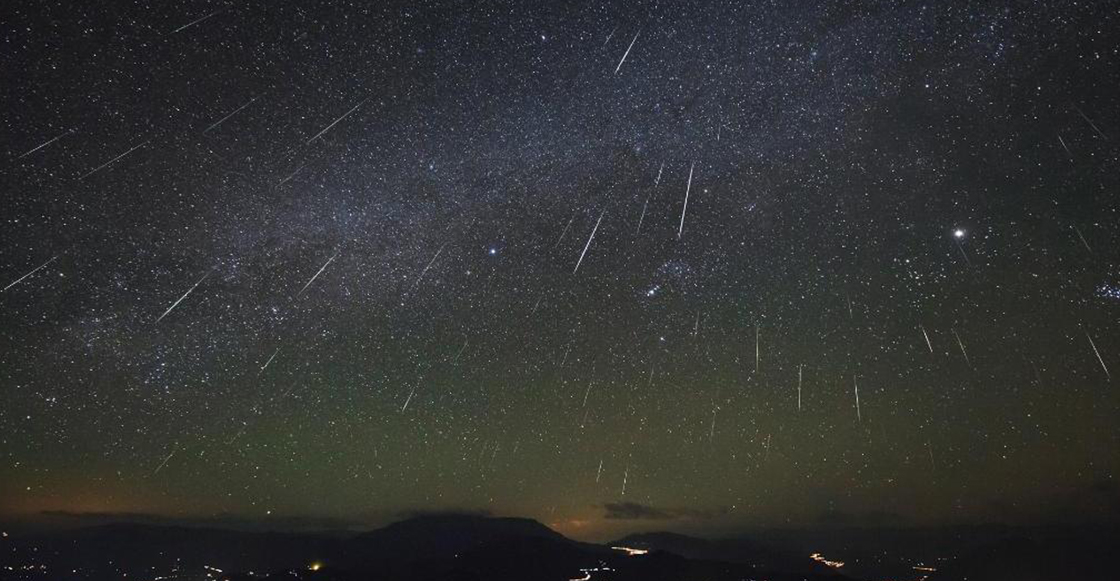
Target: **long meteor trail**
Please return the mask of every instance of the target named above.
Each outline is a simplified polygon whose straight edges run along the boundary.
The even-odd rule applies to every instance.
[[[0,292],[4,292],[26,279],[47,266],[59,257],[56,255],[48,260],[42,264],[16,280],[11,283],[5,287]]]
[[[615,70],[615,74],[618,73],[622,65],[625,61],[637,38],[640,33],[640,29],[635,35]]]
[[[1111,376],[1107,367],[1105,364],[1101,355],[1091,336],[1085,330],[1085,334],[1101,366],[1105,373],[1106,377],[1110,382]]]
[[[657,176],[655,180],[655,188],[647,195],[638,224],[636,235],[640,233],[641,228],[648,206],[650,200],[659,183],[664,167],[664,162],[662,162]]]
[[[354,112],[366,102],[369,98],[368,97],[360,102],[347,112],[326,127],[313,137],[307,141],[307,145],[311,143],[327,132],[337,124]]]
[[[862,418],[860,408],[858,386],[857,378],[853,375],[854,396],[855,400],[855,405],[857,413],[857,420],[862,423]]]
[[[155,476],[170,460],[174,456],[178,449],[178,445],[176,444],[172,451],[165,458],[157,468],[153,472],[150,476]]]
[[[956,339],[958,343],[960,349],[965,360],[967,365],[971,368],[972,367],[964,345],[958,333],[952,328],[952,332]]]
[[[402,407],[401,411],[402,413],[406,411],[409,404],[414,395],[416,390],[416,386],[413,387],[405,401]]]
[[[932,345],[928,335],[923,325],[920,324],[920,328],[927,344],[927,346],[931,354],[933,353]]]
[[[693,162],[690,168],[689,176],[686,188],[686,193],[683,206],[678,234],[678,240],[683,236],[683,227],[687,210],[687,208],[693,173],[695,163]]]
[[[83,180],[103,169],[109,166],[128,155],[134,151],[147,144],[151,140],[145,140],[145,141],[133,147],[127,151],[107,162],[97,167],[80,177],[79,180]]]
[[[605,214],[605,209],[601,214],[596,223],[595,227],[593,229],[577,263],[573,271],[573,275],[577,272],[585,256],[596,233],[600,223],[602,219]]]
[[[265,364],[261,367],[258,373],[259,374],[261,373],[270,365],[277,355],[280,349],[281,348],[277,347],[272,355],[268,359]]]
[[[176,34],[188,28],[204,21],[224,11],[223,9],[208,14],[186,24],[176,29],[169,34],[173,35]]]
[[[336,253],[330,258],[326,262],[317,272],[302,288],[296,296],[297,298],[303,294],[306,290],[317,278],[337,257],[339,253],[337,250]]]
[[[423,278],[428,270],[429,270],[441,253],[446,245],[446,241],[438,250],[437,252],[425,267],[420,274],[413,283],[409,289],[408,293],[412,292]]]
[[[208,132],[217,127],[250,105],[258,99],[258,97],[254,97],[247,102],[234,110],[211,125],[203,130],[203,134]]]
[[[37,151],[46,147],[65,136],[72,132],[68,130],[61,134],[24,153],[17,157],[16,159],[20,159]]]
[[[212,271],[209,271],[205,274],[177,300],[154,322],[158,323],[165,317],[174,309],[208,277]]]

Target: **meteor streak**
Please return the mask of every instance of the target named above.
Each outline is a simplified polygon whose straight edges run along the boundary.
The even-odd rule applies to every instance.
[[[5,287],[0,292],[4,292],[31,276],[40,270],[44,268],[57,259],[58,256],[56,255],[34,269],[22,276]]]
[[[583,250],[575,268],[573,271],[573,275],[577,272],[596,233],[600,223],[602,219],[605,214],[605,209],[601,214],[596,223]]]
[[[213,271],[211,270],[205,274],[163,313],[155,322],[158,323],[165,317],[203,282],[209,275]]]
[[[689,196],[694,167],[695,163],[693,162],[690,168],[689,176],[686,188],[686,193],[683,206],[678,234],[678,240],[683,236],[683,227],[687,210]]]

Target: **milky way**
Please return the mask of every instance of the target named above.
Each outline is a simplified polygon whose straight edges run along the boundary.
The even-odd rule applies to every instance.
[[[3,21],[0,149],[3,237],[0,276],[0,515],[49,511],[328,518],[372,523],[414,510],[475,510],[534,517],[579,537],[650,525],[641,514],[716,527],[892,520],[917,523],[1037,519],[1092,514],[1095,491],[1115,491],[1120,452],[1116,371],[1120,369],[1120,214],[1120,15],[1114,2],[1034,3],[572,3],[305,2],[133,4],[16,3]],[[628,519],[604,510],[621,500],[649,508]]]

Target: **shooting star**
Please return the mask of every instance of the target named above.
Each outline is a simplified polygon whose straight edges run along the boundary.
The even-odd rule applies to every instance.
[[[927,346],[931,354],[933,353],[932,345],[929,337],[924,327],[924,325],[920,324],[920,328],[927,344]]]
[[[624,473],[624,476],[622,485],[621,496],[624,496],[626,488],[628,478],[628,474],[629,464],[627,463]]]
[[[301,164],[297,169],[277,183],[277,186],[280,186],[286,183],[292,179],[304,168],[306,164]]]
[[[254,97],[246,103],[237,108],[228,114],[206,128],[202,133],[205,134],[217,127],[250,105],[258,99],[258,97]]]
[[[578,213],[578,210],[572,213],[573,214],[566,226],[562,232],[562,233],[553,247],[555,249],[560,243],[563,239],[570,227],[575,218]]]
[[[83,180],[103,169],[109,166],[128,155],[134,151],[147,144],[151,140],[145,140],[145,141],[107,162],[97,167],[80,177],[79,180]]]
[[[326,127],[313,137],[306,142],[307,145],[313,142],[355,111],[367,101],[370,98],[368,97],[360,102],[347,112]]]
[[[268,359],[264,365],[259,370],[258,374],[262,373],[268,367],[278,354],[280,347],[277,347],[272,355]]]
[[[1060,133],[1056,135],[1061,145],[1066,152],[1069,156],[1072,162],[1074,161],[1074,157]]]
[[[604,48],[613,36],[613,35],[617,30],[617,25],[607,36],[603,45],[601,48]]]
[[[467,346],[469,339],[465,337],[464,342],[461,348],[453,359],[452,362],[453,365],[457,363],[458,360],[465,350]]]
[[[154,323],[158,323],[165,317],[190,294],[211,274],[212,270],[206,273],[162,314]]]
[[[1108,139],[1107,137],[1095,124],[1075,103],[1071,103],[1071,105],[1079,114],[1096,132],[1102,139]]]
[[[46,267],[58,258],[58,254],[34,269],[12,282],[5,287],[0,292],[4,292],[26,279],[30,277],[40,270]]]
[[[953,328],[952,331],[956,339],[961,350],[967,365],[971,368],[972,367],[968,356],[962,341],[958,333]]]
[[[601,472],[602,472],[603,460],[601,459],[599,463],[599,464],[595,481],[596,481],[597,484],[600,480]]]
[[[16,159],[20,159],[48,146],[65,136],[72,132],[68,130],[61,134],[24,153],[18,156]]]
[[[648,206],[649,199],[652,194],[646,196],[647,197],[643,205],[643,208],[640,217],[636,232],[636,236],[640,234],[640,232]]]
[[[425,267],[410,287],[407,294],[410,294],[416,287],[434,263],[446,245],[446,241],[437,251],[437,252]]]
[[[801,411],[802,407],[802,387],[803,369],[803,365],[799,365],[798,370],[798,384],[797,388],[798,398],[798,411]]]
[[[1110,382],[1111,377],[1108,369],[1104,362],[1102,357],[1095,343],[1091,337],[1088,332],[1083,330],[1100,364],[1106,375],[1106,377]]]
[[[593,229],[577,263],[573,271],[573,275],[577,272],[596,233],[600,223],[602,219],[605,214],[605,209],[604,209],[597,221],[595,226]]]
[[[177,451],[178,447],[178,444],[176,444],[171,452],[160,464],[150,476],[155,476],[169,461],[174,455]]]
[[[1092,251],[1087,241],[1079,229],[1076,225],[1072,225],[1073,230],[1075,231],[1078,237],[1088,251],[1092,254]]]
[[[616,68],[615,74],[618,73],[622,65],[625,61],[640,32],[640,29],[635,35]]]
[[[204,21],[224,11],[226,9],[222,9],[203,16],[176,29],[169,34],[174,35],[188,28]]]
[[[755,373],[758,373],[759,369],[760,357],[760,339],[759,334],[760,332],[758,323],[756,326],[756,348],[755,369]]]
[[[973,268],[970,260],[963,248],[960,239],[962,235],[962,231],[958,230],[955,236],[954,241],[958,248],[966,264],[969,268]]]
[[[655,188],[647,195],[640,218],[636,233],[636,235],[640,234],[641,227],[643,223],[647,210],[649,202],[659,183],[664,167],[664,161],[662,163],[655,181]]]
[[[855,405],[857,412],[857,421],[862,422],[859,399],[858,388],[858,384],[857,379],[855,375],[853,375],[854,396],[855,400]]]
[[[320,275],[337,257],[339,255],[339,251],[335,251],[337,252],[331,257],[324,264],[316,273],[301,289],[297,294],[295,298],[299,298],[306,290]]]
[[[684,201],[678,234],[678,240],[683,236],[683,226],[685,219],[690,190],[694,167],[694,161],[690,167],[690,171],[686,189],[686,193]]]
[[[416,386],[414,385],[407,398],[401,410],[402,413],[407,410],[407,408],[416,390]]]

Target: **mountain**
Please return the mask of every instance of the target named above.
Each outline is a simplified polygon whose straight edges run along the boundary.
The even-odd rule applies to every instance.
[[[417,517],[391,524],[383,528],[357,535],[346,543],[344,549],[348,556],[359,559],[374,560],[385,558],[410,560],[451,557],[486,544],[522,538],[546,539],[558,542],[576,543],[535,520],[518,518],[496,518],[468,515],[434,515]]]
[[[356,536],[343,543],[333,561],[340,567],[352,570],[378,570],[390,578],[413,579],[438,579],[454,573],[457,578],[485,578],[568,579],[578,568],[594,566],[601,559],[614,557],[615,553],[606,547],[574,541],[531,519],[490,517],[463,515],[438,515],[416,517]]]
[[[249,532],[142,524],[116,524],[43,534],[0,537],[0,581],[44,581],[59,578],[60,571],[71,579],[144,578],[174,578],[181,581],[224,579],[232,581],[271,579],[329,581],[388,579],[404,581],[568,581],[574,579],[601,581],[686,581],[690,580],[729,581],[755,577],[778,581],[837,579],[832,573],[817,574],[800,559],[787,560],[776,552],[738,542],[712,542],[675,535],[636,535],[620,541],[633,546],[643,543],[653,549],[650,553],[632,555],[606,546],[573,541],[533,520],[454,515],[416,517],[369,532],[345,536],[325,534]]]

